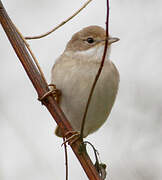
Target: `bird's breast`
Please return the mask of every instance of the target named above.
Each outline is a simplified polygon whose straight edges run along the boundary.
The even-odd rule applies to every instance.
[[[78,61],[70,61],[64,62],[58,61],[55,65],[52,71],[52,83],[56,84],[56,87],[62,91],[62,96],[60,105],[65,114],[75,130],[80,130],[83,116],[91,88],[98,70],[100,64],[97,62],[89,63],[85,63]],[[104,65],[103,69],[96,85],[91,101],[88,111],[84,131],[84,137],[91,133],[95,131],[104,123],[108,116],[114,103],[118,88],[119,78],[119,74],[114,64],[110,61],[106,61]]]

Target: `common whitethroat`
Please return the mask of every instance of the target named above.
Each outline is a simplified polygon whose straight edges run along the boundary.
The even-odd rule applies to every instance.
[[[106,32],[102,27],[98,26],[89,26],[81,30],[73,35],[71,39],[68,43],[64,51],[60,57],[56,61],[52,69],[52,84],[56,85],[57,89],[61,90],[62,94],[60,102],[60,106],[65,114],[67,118],[70,122],[72,126],[75,131],[81,131],[82,121],[86,105],[90,92],[93,83],[96,75],[100,66],[104,50],[105,43],[106,37]],[[107,119],[110,113],[116,97],[118,89],[119,79],[119,73],[117,69],[113,63],[109,60],[110,50],[111,44],[118,41],[120,39],[116,38],[108,37],[108,47],[103,68],[99,78],[96,85],[89,107],[85,121],[83,135],[85,137],[99,129]],[[61,129],[57,126],[56,130],[55,132],[57,136],[62,137]]]

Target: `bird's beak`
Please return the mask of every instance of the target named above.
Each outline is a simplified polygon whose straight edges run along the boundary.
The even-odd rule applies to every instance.
[[[102,40],[98,40],[99,43],[105,44],[105,41],[109,40],[108,41],[108,45],[110,45],[115,42],[119,41],[120,39],[116,37],[108,37]]]
[[[115,37],[109,37],[108,40],[108,44],[111,44],[120,40],[119,38]]]

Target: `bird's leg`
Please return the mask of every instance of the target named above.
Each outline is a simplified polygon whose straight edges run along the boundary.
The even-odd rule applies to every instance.
[[[50,87],[53,87],[49,89],[51,89],[51,90],[44,94],[42,97],[38,98],[38,100],[42,101],[48,96],[52,94],[53,95],[55,99],[58,104],[60,103],[61,94],[61,90],[57,89],[56,90],[56,85],[52,84],[47,85]]]

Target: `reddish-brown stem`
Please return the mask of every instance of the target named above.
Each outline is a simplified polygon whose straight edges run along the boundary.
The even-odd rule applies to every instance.
[[[84,129],[85,121],[87,114],[90,102],[95,88],[100,75],[103,67],[107,51],[108,42],[108,38],[106,38],[104,49],[104,51],[101,62],[100,66],[97,73],[94,81],[91,88],[89,96],[87,102],[85,110],[82,121],[81,131],[81,135],[83,138],[83,133]],[[107,0],[107,8],[106,23],[106,37],[110,36],[109,35],[109,31],[108,27],[109,21],[109,0]]]
[[[66,138],[65,140],[65,137],[63,137],[63,141],[65,154],[65,165],[66,169],[65,167],[66,171],[66,180],[68,180],[68,159],[67,146],[65,142]]]
[[[9,17],[3,6],[1,0],[0,1],[0,21],[3,28],[6,33],[7,36],[17,55],[25,70],[32,83],[38,94],[38,97],[41,98],[44,94],[48,92],[49,90],[48,86],[44,79],[41,76],[31,58],[25,46],[23,41],[20,36],[17,32],[15,27]],[[47,108],[50,113],[57,123],[61,128],[64,134],[68,132],[73,130],[72,127],[68,121],[58,105],[57,104],[52,95],[48,95],[50,96],[47,96],[43,102],[43,103]],[[78,140],[72,144],[71,147],[81,164],[89,179],[94,180],[100,180],[100,178],[90,158],[89,157],[86,152],[82,152],[82,154],[79,154],[78,149],[80,148],[81,140]]]

